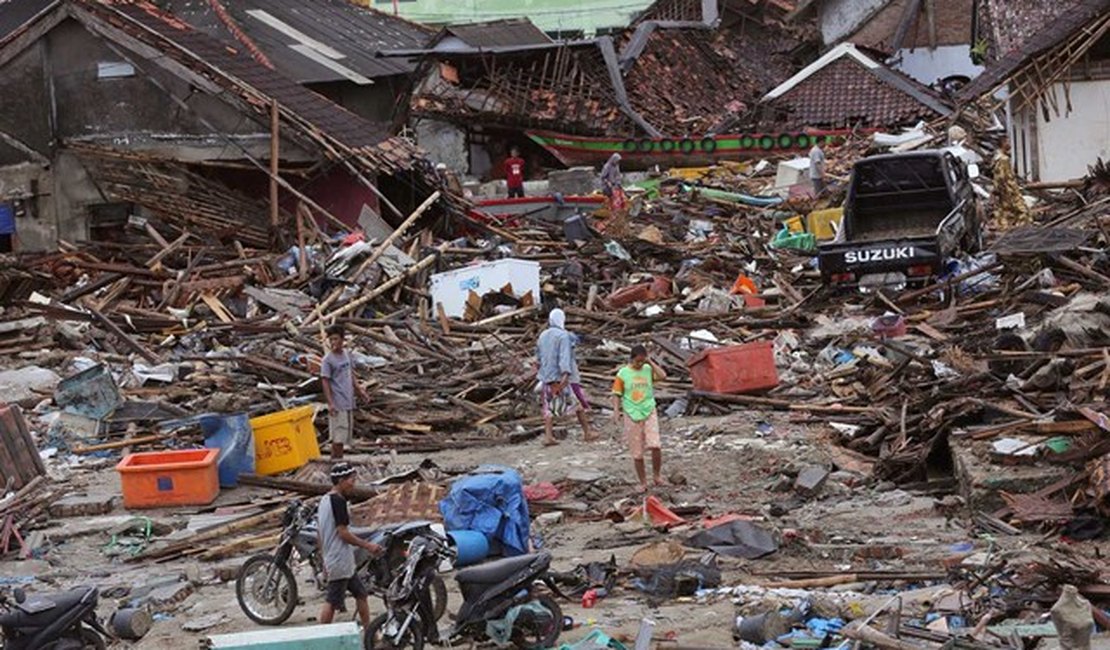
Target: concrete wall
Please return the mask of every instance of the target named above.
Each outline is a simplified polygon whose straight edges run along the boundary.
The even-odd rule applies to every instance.
[[[59,25],[45,37],[56,115],[56,135],[61,138],[139,132],[202,135],[215,131],[232,134],[268,133],[270,127],[261,125],[225,103],[200,92],[190,92],[190,85],[184,80],[118,47],[120,51],[141,68],[131,77],[98,79],[98,63],[122,62],[124,58],[87,31],[77,22],[70,20]],[[188,110],[177,105],[151,79],[179,98],[188,97]]]
[[[19,54],[0,69],[0,130],[21,142],[28,147],[47,157],[51,154],[51,111],[43,57],[43,43],[40,42]]]
[[[0,200],[5,202],[15,199],[23,199],[29,201],[30,207],[26,217],[16,217],[16,238],[18,251],[52,249],[57,238],[57,225],[54,219],[54,196],[53,175],[46,165],[34,163],[21,163],[0,167]]]
[[[436,163],[443,163],[450,169],[461,174],[469,173],[470,165],[466,133],[461,128],[446,122],[428,119],[416,120],[413,126],[415,132],[418,145],[427,152],[430,160]]]
[[[1061,110],[1060,117],[1050,113],[1050,119],[1046,121],[1042,113],[1037,111],[1036,138],[1039,154],[1038,159],[1039,181],[1060,181],[1084,177],[1087,173],[1087,167],[1100,158],[1110,161],[1110,80],[1093,81],[1074,81],[1070,83],[1071,113],[1063,115],[1064,107],[1067,103],[1062,85],[1057,84],[1054,91]]]
[[[936,10],[933,22],[936,33],[936,46],[961,45],[970,45],[974,0],[933,0]],[[886,6],[873,13],[850,34],[849,40],[855,44],[890,51],[896,33],[910,0],[891,0]],[[916,18],[909,28],[902,46],[906,48],[922,49],[931,47],[930,35],[923,2]],[[821,29],[824,35],[824,24]],[[861,6],[867,3],[859,2]]]
[[[819,5],[819,23],[823,41],[827,45],[835,45],[853,33],[869,18],[887,4],[890,0],[827,0]]]

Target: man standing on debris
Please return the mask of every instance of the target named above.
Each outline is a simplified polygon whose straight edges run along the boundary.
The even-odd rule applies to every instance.
[[[569,409],[574,410],[583,429],[584,440],[589,443],[597,438],[591,432],[588,416],[589,405],[582,388],[577,363],[574,355],[572,335],[565,330],[565,313],[557,307],[549,313],[549,327],[542,332],[537,342],[538,378],[541,385],[542,402],[545,432],[543,444],[549,446],[557,444],[553,431],[555,418],[561,416]]]
[[[370,624],[368,592],[356,573],[355,547],[359,547],[376,556],[384,550],[378,545],[360,538],[349,530],[350,518],[347,499],[354,494],[356,482],[356,471],[349,463],[341,462],[333,466],[329,475],[334,488],[321,498],[318,508],[318,546],[322,551],[327,583],[326,600],[319,617],[320,624],[331,624],[336,610],[342,610],[347,591],[355,598],[358,615],[364,629]]]
[[[519,148],[512,147],[510,151],[510,157],[506,159],[504,164],[505,174],[508,191],[508,198],[524,198],[525,161],[520,156]]]
[[[824,151],[816,141],[809,152],[809,177],[813,186],[814,196],[820,196],[826,188],[825,178],[826,168],[826,157]]]
[[[993,160],[992,172],[994,187],[992,198],[994,203],[994,227],[1008,229],[1013,227],[1031,225],[1033,221],[1031,213],[1022,195],[1011,161],[1011,144],[1009,138],[1003,138]]]
[[[339,325],[332,325],[326,332],[330,350],[321,361],[320,374],[324,394],[328,402],[329,412],[328,422],[331,441],[331,456],[334,461],[342,459],[345,445],[350,444],[353,433],[353,419],[355,407],[355,390],[361,399],[369,400],[366,390],[354,381],[354,365],[350,353],[344,349],[345,329]]]
[[[653,484],[657,486],[664,484],[661,474],[661,438],[654,394],[654,383],[666,379],[665,371],[650,359],[643,345],[635,345],[631,351],[631,362],[619,370],[612,388],[612,403],[615,425],[623,426],[642,492],[648,490],[644,456],[645,448],[651,452]]]
[[[606,234],[617,239],[627,237],[628,224],[627,219],[627,203],[622,186],[622,176],[620,168],[621,157],[619,153],[613,153],[603,167],[600,174],[601,191],[606,198],[606,207],[609,214],[609,218],[606,224]]]

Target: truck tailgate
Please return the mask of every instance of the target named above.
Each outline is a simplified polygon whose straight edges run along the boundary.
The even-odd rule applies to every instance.
[[[856,280],[862,275],[898,271],[905,272],[912,267],[929,266],[929,273],[913,275],[935,275],[940,272],[943,262],[939,244],[935,237],[878,241],[874,242],[847,242],[827,244],[819,247],[818,258],[822,278],[827,282],[835,275],[852,274]]]

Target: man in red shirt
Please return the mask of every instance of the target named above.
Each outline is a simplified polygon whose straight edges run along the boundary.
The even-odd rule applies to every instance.
[[[505,161],[504,166],[509,198],[524,198],[524,177],[525,161],[519,156],[519,149],[513,147],[510,151],[510,156]]]

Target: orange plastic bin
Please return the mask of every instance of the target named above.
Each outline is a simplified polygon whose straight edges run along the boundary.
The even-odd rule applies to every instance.
[[[697,390],[716,393],[733,394],[751,392],[773,388],[779,384],[774,358],[773,344],[767,340],[748,344],[704,350],[691,358],[687,363],[694,386]]]
[[[125,508],[146,508],[188,505],[207,505],[214,501],[219,493],[217,466],[218,449],[195,449],[127,454],[115,468],[120,475]]]

